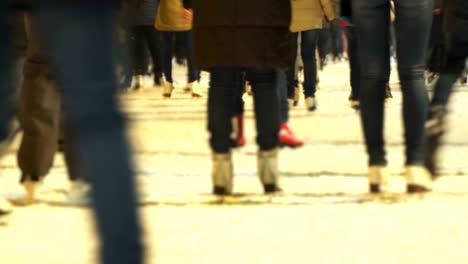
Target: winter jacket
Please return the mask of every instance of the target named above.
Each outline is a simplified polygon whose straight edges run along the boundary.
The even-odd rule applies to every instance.
[[[191,30],[192,26],[190,22],[184,20],[182,15],[182,11],[184,7],[183,0],[159,0],[159,6],[157,12],[156,23],[155,25],[158,30],[163,31],[187,31]]]
[[[335,11],[333,5],[332,0],[291,0],[292,4],[292,20],[290,30],[293,32],[297,32],[310,30],[315,29],[319,29],[323,27],[323,21],[324,15],[330,21],[335,19],[336,17]]]
[[[129,24],[133,26],[147,26],[155,24],[156,15],[158,6],[158,0],[140,0],[131,2],[127,5],[129,14]]]
[[[218,66],[235,67],[278,68],[288,68],[292,63],[291,55],[292,45],[292,36],[289,30],[291,18],[291,0],[196,0],[192,2],[194,15],[193,26],[194,35],[195,63],[201,69],[207,69]],[[190,8],[190,1],[185,1],[186,6]]]

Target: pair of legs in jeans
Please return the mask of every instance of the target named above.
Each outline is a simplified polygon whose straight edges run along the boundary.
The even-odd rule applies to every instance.
[[[298,47],[298,43],[299,33],[301,36],[301,54],[304,66],[304,96],[308,110],[313,111],[316,109],[316,104],[315,97],[317,81],[317,72],[316,51],[320,30],[318,29],[294,33],[294,43],[292,51],[293,55],[293,61],[296,61]],[[294,99],[295,79],[295,63],[292,64],[287,73],[287,90],[289,99]]]
[[[193,58],[193,35],[192,31],[171,32],[169,31],[161,31],[162,57],[164,76],[165,74],[166,83],[165,88],[163,92],[165,97],[170,97],[173,89],[172,61],[174,54],[173,44],[174,42],[174,38],[178,38],[181,42],[184,48],[187,61],[188,71],[188,82],[187,91],[192,91],[192,95],[196,97],[200,96],[201,92],[199,88],[198,82],[200,79],[200,72],[195,68]]]
[[[243,73],[245,72],[252,87],[256,120],[258,152],[258,173],[266,192],[274,192],[280,188],[277,164],[278,133],[280,124],[279,102],[277,88],[279,70],[271,69],[247,69],[232,67],[215,67],[210,70],[210,85],[208,103],[208,127],[210,134],[210,145],[213,152],[213,193],[219,195],[232,193],[232,162],[230,153],[232,145],[230,137],[232,130],[232,124],[231,120],[233,113],[234,99],[244,87]]]
[[[425,122],[428,106],[428,98],[424,80],[425,56],[432,18],[433,1],[429,0],[395,0],[396,17],[395,26],[398,69],[403,95],[403,114],[405,133],[405,142],[407,189],[409,192],[420,191],[426,191],[430,189],[430,176],[424,168]],[[386,79],[388,78],[390,70],[390,0],[353,0],[353,17],[357,30],[359,42],[358,48],[360,59],[361,71],[360,91],[361,115],[365,140],[369,157],[369,178],[371,191],[378,192],[381,186],[386,184],[385,167],[387,163],[384,145],[384,103]]]
[[[161,85],[162,69],[161,63],[160,36],[158,31],[151,25],[138,25],[131,28],[132,51],[133,65],[133,72],[137,77],[137,82],[134,88],[138,90],[141,86],[141,77],[147,73],[147,67],[148,63],[146,59],[147,51],[148,49],[151,56],[154,78],[154,85]]]
[[[129,157],[130,153],[125,134],[125,120],[118,110],[116,94],[117,88],[113,57],[114,31],[113,7],[102,2],[90,2],[76,4],[52,4],[42,3],[37,11],[44,36],[49,50],[53,51],[50,58],[63,94],[65,109],[72,133],[70,140],[74,142],[80,172],[93,186],[93,206],[95,210],[96,227],[101,241],[101,263],[142,263],[143,248],[140,239],[140,229],[137,215],[132,164]],[[14,71],[12,67],[13,61],[13,50],[11,46],[11,29],[8,24],[7,16],[13,12],[7,1],[0,1],[0,34],[2,38],[0,42],[0,121],[0,140],[7,136],[6,122],[12,118],[14,106],[11,100],[14,89],[13,83]]]

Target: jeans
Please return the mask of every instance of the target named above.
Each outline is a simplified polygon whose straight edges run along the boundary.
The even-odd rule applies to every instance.
[[[316,29],[314,30],[310,30],[297,33],[293,33],[295,41],[293,41],[294,45],[292,50],[293,54],[293,62],[295,62],[298,55],[297,52],[297,40],[300,33],[302,41],[301,42],[301,54],[304,66],[304,97],[315,97],[316,88],[317,80],[317,70],[316,51],[320,30]],[[288,97],[293,99],[294,93],[294,83],[295,71],[295,64],[292,64],[288,71],[287,75],[288,91]]]
[[[358,46],[361,68],[361,84],[360,88],[361,116],[370,165],[387,165],[384,147],[384,94],[386,82],[390,73],[390,0],[353,0],[353,16],[357,30],[359,42]],[[424,127],[428,105],[428,98],[424,80],[425,56],[431,26],[433,1],[429,0],[395,0],[396,15],[395,26],[398,69],[403,95],[403,115],[405,132],[406,158],[406,165],[419,165],[424,163],[425,131]]]
[[[210,145],[213,151],[217,153],[226,153],[230,151],[231,145],[230,136],[232,129],[231,119],[232,115],[233,98],[243,86],[242,68],[234,68],[216,67],[210,70],[210,85],[208,103],[208,128],[211,134],[210,141]],[[279,119],[279,101],[277,93],[278,76],[278,72],[274,70],[247,69],[247,78],[252,86],[256,120],[257,136],[257,140],[260,150],[270,150],[278,146]]]
[[[468,57],[468,38],[465,32],[454,32],[449,35],[450,41],[450,45],[447,57],[447,65],[443,67],[440,73],[439,78],[434,89],[434,94],[431,102],[431,106],[440,105],[447,106],[451,92],[454,85],[457,80],[464,70],[466,66],[465,64]]]
[[[360,82],[360,67],[358,51],[358,42],[355,27],[345,27],[344,31],[348,41],[348,52],[350,71],[350,80],[352,92],[351,93],[351,97],[354,101],[359,99]]]
[[[173,47],[173,40],[174,36],[177,38],[181,38],[186,50],[187,61],[188,67],[188,83],[200,80],[200,72],[196,69],[194,65],[193,54],[194,53],[193,46],[193,36],[192,31],[175,32],[161,31],[162,51],[162,60],[165,77],[168,82],[173,83],[172,68],[172,59],[174,54]]]
[[[146,50],[148,48],[152,59],[153,65],[153,72],[155,80],[158,80],[162,75],[161,57],[160,44],[160,35],[158,31],[152,26],[135,26],[131,28],[132,33],[131,40],[132,38],[133,64],[133,70],[136,75],[144,75],[147,71],[147,65],[145,57],[147,55]]]
[[[80,173],[90,180],[93,190],[93,204],[98,234],[101,240],[101,263],[110,264],[142,263],[143,248],[140,239],[140,231],[136,208],[136,199],[134,191],[133,167],[130,161],[130,152],[125,133],[125,121],[118,109],[117,99],[115,95],[117,88],[113,57],[113,13],[112,8],[101,2],[87,2],[83,4],[43,4],[37,9],[47,48],[52,51],[50,61],[58,78],[58,85],[62,88],[65,110],[72,133],[70,140],[75,141],[77,158],[79,162]],[[10,10],[5,9],[4,0],[0,5],[0,34],[2,38],[0,44],[0,121],[11,119],[10,109],[5,107],[11,90],[12,71],[10,66],[12,61],[11,54],[9,29],[6,25],[4,17]],[[4,122],[0,122],[0,138],[5,134]]]

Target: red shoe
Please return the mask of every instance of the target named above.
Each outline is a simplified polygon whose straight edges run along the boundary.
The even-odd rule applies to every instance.
[[[301,140],[297,139],[293,132],[292,131],[289,127],[287,123],[285,123],[280,126],[280,130],[278,135],[280,146],[286,146],[294,148],[302,146],[305,143]]]
[[[243,115],[239,115],[232,118],[232,122],[233,132],[231,138],[233,142],[233,147],[242,147],[246,145],[246,140],[244,134],[244,128]]]

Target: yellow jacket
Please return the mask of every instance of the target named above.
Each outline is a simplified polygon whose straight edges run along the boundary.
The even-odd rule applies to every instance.
[[[336,14],[333,5],[332,0],[291,0],[292,6],[292,20],[290,28],[291,32],[297,32],[310,30],[314,29],[318,29],[322,28],[323,24],[323,18],[326,17],[330,21],[336,18]]]
[[[158,8],[155,26],[157,30],[164,31],[187,31],[191,30],[192,26],[190,22],[185,21],[182,16],[183,4],[183,0],[160,0]]]

